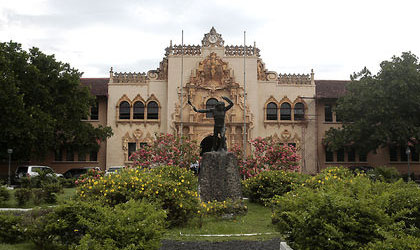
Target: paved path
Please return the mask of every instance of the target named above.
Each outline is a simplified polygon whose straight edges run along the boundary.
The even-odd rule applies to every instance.
[[[163,240],[160,250],[222,250],[279,250],[281,239],[270,239],[272,240],[260,241],[229,241],[219,242],[197,241],[192,242],[190,241],[183,241]]]

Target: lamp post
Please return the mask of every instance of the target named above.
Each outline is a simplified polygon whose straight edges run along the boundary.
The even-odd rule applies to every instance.
[[[8,149],[7,152],[9,155],[8,173],[8,185],[10,188],[11,184],[11,156],[13,152],[13,149]]]
[[[410,177],[410,155],[411,151],[409,147],[408,145],[405,152],[407,156],[408,170],[408,180],[409,182],[411,178]]]

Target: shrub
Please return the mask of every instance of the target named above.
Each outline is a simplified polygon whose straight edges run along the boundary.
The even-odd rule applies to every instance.
[[[24,232],[25,236],[37,246],[37,249],[56,249],[56,233],[51,225],[52,224],[48,216],[52,211],[52,207],[47,209],[34,209],[26,212],[22,219],[21,226]]]
[[[59,178],[59,181],[62,187],[63,186],[65,188],[74,188],[76,185],[75,181],[77,180],[74,178],[68,178],[70,179],[63,178]]]
[[[22,206],[26,204],[26,202],[30,200],[32,195],[32,193],[30,189],[26,188],[19,188],[15,190],[15,197],[17,201],[19,206]]]
[[[398,170],[392,167],[388,167],[384,166],[382,167],[377,167],[371,170],[367,171],[367,173],[366,173],[371,179],[376,181],[377,180],[390,183],[398,181],[402,177]]]
[[[10,198],[10,194],[8,190],[4,186],[0,186],[0,204],[2,204],[9,200]]]
[[[271,137],[263,138],[259,137],[251,141],[252,145],[254,149],[253,154],[244,161],[243,158],[243,151],[237,144],[230,150],[237,155],[240,172],[243,178],[247,178],[255,176],[264,171],[271,170],[278,170],[297,171],[300,169],[299,165],[300,157],[297,153],[295,147],[282,144]]]
[[[191,141],[187,138],[182,138],[169,134],[156,134],[156,139],[149,145],[144,146],[131,155],[131,160],[133,160],[133,166],[147,168],[166,165],[167,166],[177,166],[183,168],[189,169],[190,165],[198,161],[199,159],[199,147],[195,141]]]
[[[300,185],[304,182],[307,177],[307,175],[291,172],[287,172],[280,170],[276,171],[268,171],[262,172],[256,176],[247,179],[242,182],[243,191],[244,195],[250,199],[250,201],[258,203],[263,204],[267,202],[276,195],[283,195],[288,192],[292,190],[296,185]]]
[[[49,204],[54,203],[57,201],[57,193],[61,192],[62,191],[62,187],[60,183],[56,182],[51,182],[53,183],[43,183],[41,187],[42,189],[43,196],[42,197],[43,201],[44,201]]]
[[[387,239],[391,242],[398,238],[387,237],[397,230],[401,231],[400,237],[416,238],[420,236],[419,225],[420,217],[419,213],[420,199],[420,189],[413,183],[405,184],[402,180],[395,183],[372,182],[365,174],[354,175],[346,169],[330,168],[318,175],[307,180],[304,186],[299,187],[283,196],[276,196],[273,200],[273,211],[272,220],[278,231],[285,235],[287,240],[293,248],[300,249],[354,249],[363,247],[369,244],[373,246],[379,242]]]
[[[93,237],[89,240],[84,241],[93,242],[97,245],[104,246],[113,246],[117,249],[158,249],[165,227],[165,211],[157,209],[146,201],[137,201],[131,200],[126,203],[117,205],[114,208],[106,206],[98,206],[96,209],[96,214],[80,221],[82,225],[88,227],[88,234]]]
[[[38,248],[45,249],[69,248],[70,246],[75,249],[157,249],[165,227],[165,212],[144,201],[137,201],[131,200],[126,203],[117,205],[115,207],[105,206],[99,202],[70,202],[60,205],[53,209],[36,210],[28,212],[28,216],[24,218],[23,225],[30,240],[34,242]]]
[[[199,204],[197,192],[197,179],[191,171],[182,168],[171,166],[159,167],[150,170],[146,169],[124,169],[119,172],[96,180],[91,178],[87,179],[84,183],[78,187],[78,194],[81,199],[86,200],[99,200],[108,205],[115,205],[126,202],[131,199],[139,200],[144,199],[157,204],[167,211],[167,217],[171,225],[177,225],[185,223],[196,214]]]
[[[21,241],[24,239],[24,235],[22,230],[21,229],[20,224],[22,220],[22,217],[18,214],[10,212],[1,212],[0,215],[0,243],[16,243]]]
[[[247,207],[242,200],[233,200],[229,199],[225,201],[200,202],[201,211],[199,213],[203,216],[217,216],[232,215],[230,216],[244,215],[246,214],[248,209]]]

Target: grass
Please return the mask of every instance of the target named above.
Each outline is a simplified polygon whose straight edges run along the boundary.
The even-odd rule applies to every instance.
[[[202,220],[202,225],[200,228],[200,221],[198,218],[193,220],[185,226],[181,227],[176,227],[168,230],[164,237],[165,239],[172,240],[195,241],[200,240],[215,241],[238,240],[263,240],[280,237],[280,234],[276,232],[274,227],[271,222],[271,209],[258,204],[247,202],[248,212],[245,216],[240,216],[230,219],[222,219],[214,217],[204,218]],[[252,234],[255,233],[262,233],[262,235],[252,236],[234,236],[226,237],[210,236],[212,237],[204,236],[196,236],[198,235],[221,234]],[[185,236],[185,234],[196,235],[194,236]]]
[[[19,206],[15,197],[15,189],[11,190],[8,190],[10,194],[10,199],[2,204],[0,204],[0,207],[5,208],[29,208],[36,207],[32,199],[23,206]],[[64,188],[62,193],[57,194],[57,203],[61,203],[66,200],[70,200],[70,197],[74,196],[76,192],[76,188]],[[41,206],[44,206],[53,205],[55,204],[41,204]]]

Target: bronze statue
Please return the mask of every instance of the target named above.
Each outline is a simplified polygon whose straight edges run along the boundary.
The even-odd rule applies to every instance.
[[[225,113],[230,109],[231,109],[234,104],[233,103],[228,97],[223,96],[222,99],[223,99],[229,103],[229,105],[225,107],[225,103],[221,101],[217,102],[214,108],[199,110],[196,109],[188,99],[188,104],[190,104],[195,112],[204,113],[212,113],[214,120],[213,146],[213,151],[223,150],[227,150],[226,140],[225,133],[226,128],[225,127]],[[217,146],[218,139],[219,137],[221,143]]]

